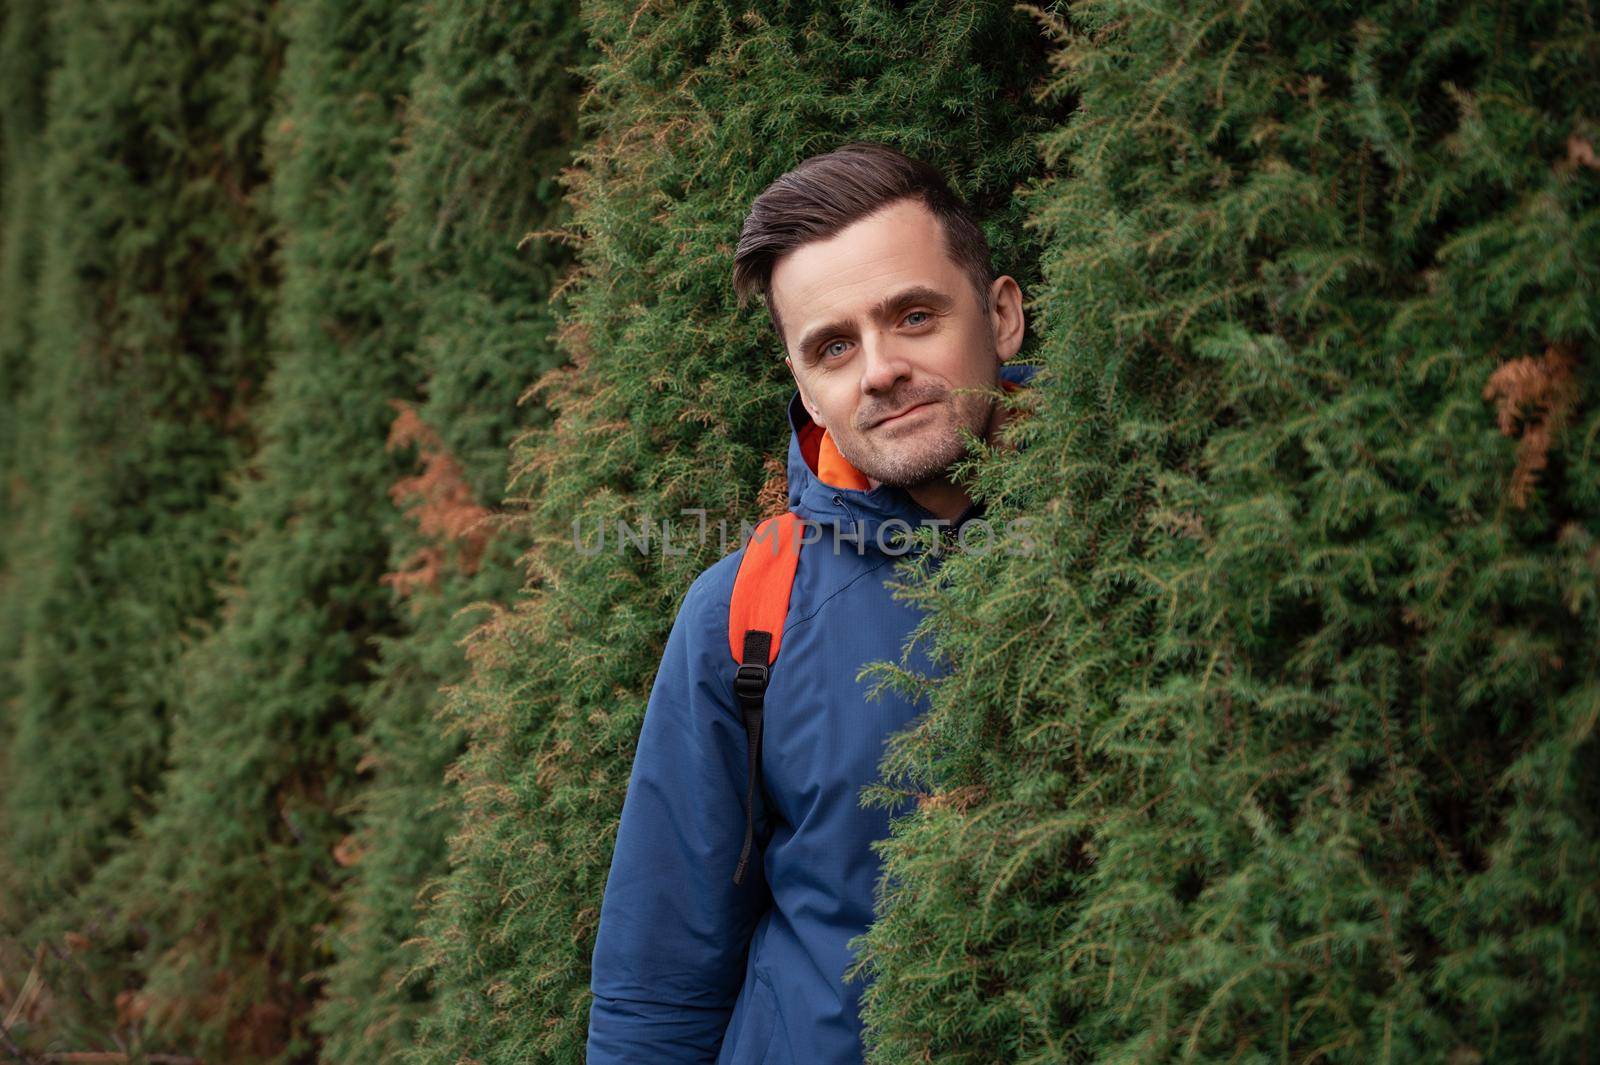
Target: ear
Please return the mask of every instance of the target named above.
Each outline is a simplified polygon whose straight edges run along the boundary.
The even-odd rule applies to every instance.
[[[1015,279],[1008,275],[1003,275],[993,281],[990,288],[990,305],[989,320],[999,358],[1003,361],[1012,357],[1020,350],[1025,332],[1025,320],[1020,289]]]

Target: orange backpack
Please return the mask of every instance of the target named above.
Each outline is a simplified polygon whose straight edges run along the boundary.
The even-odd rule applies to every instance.
[[[789,512],[761,521],[746,544],[733,587],[728,626],[730,652],[737,666],[734,687],[747,737],[748,777],[745,838],[733,882],[741,885],[752,849],[755,800],[760,791],[760,750],[765,693],[772,665],[778,655],[801,545],[802,521],[796,513]]]

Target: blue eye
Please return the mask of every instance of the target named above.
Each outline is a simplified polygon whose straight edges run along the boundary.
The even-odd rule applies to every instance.
[[[821,350],[824,357],[830,356],[829,355],[833,346],[847,343],[843,341],[832,341]]]
[[[914,311],[906,316],[906,322],[910,324],[922,324],[920,323],[911,323],[910,321],[912,318],[920,315],[924,318],[929,318],[929,312],[923,311]]]

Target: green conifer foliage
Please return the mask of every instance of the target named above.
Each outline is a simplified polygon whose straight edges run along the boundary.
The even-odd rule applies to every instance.
[[[945,563],[927,629],[956,662],[923,725],[897,739],[886,764],[894,784],[927,793],[920,811],[896,824],[880,918],[863,943],[873,1062],[1581,1062],[1600,1053],[1600,763],[1594,731],[1600,715],[1600,493],[1596,263],[1600,263],[1600,84],[1593,10],[1573,3],[1135,4],[1109,0],[1045,20],[1058,40],[1056,94],[1078,93],[1080,108],[1042,143],[1057,175],[1029,199],[1047,247],[1040,301],[1046,364],[1017,455],[986,469],[985,491],[1038,519],[1033,556],[970,553]]]
[[[482,616],[476,601],[510,602],[521,583],[517,539],[495,521],[506,489],[508,448],[518,432],[536,431],[548,421],[542,408],[516,403],[526,385],[559,361],[548,297],[572,256],[566,243],[524,236],[555,229],[567,221],[558,172],[569,163],[577,125],[577,74],[583,41],[571,3],[499,4],[452,0],[419,13],[420,72],[414,82],[396,179],[397,215],[391,231],[398,280],[418,305],[415,361],[426,391],[396,415],[394,441],[417,440],[419,470],[391,486],[391,496],[407,513],[406,529],[395,538],[387,581],[406,602],[403,633],[383,639],[377,678],[361,696],[363,762],[374,774],[362,796],[358,832],[350,842],[356,877],[346,892],[329,983],[313,1024],[326,1036],[319,1061],[358,1064],[399,1060],[432,1002],[419,947],[420,891],[445,872],[445,842],[459,815],[455,792],[445,786],[444,771],[462,747],[459,729],[446,734],[438,688],[461,679],[467,664],[461,641]]]
[[[23,446],[44,425],[35,412],[39,396],[27,387],[32,374],[32,306],[37,297],[43,238],[42,215],[45,106],[44,91],[54,64],[45,3],[17,0],[0,8],[0,607],[0,682],[6,695],[0,697],[0,750],[9,750],[16,709],[12,699],[20,684],[15,672],[22,636],[21,573],[7,561],[27,551],[30,502],[41,492],[37,445]],[[6,791],[4,777],[0,775],[0,795]],[[0,887],[0,908],[4,908],[4,889]],[[5,759],[0,757],[0,774],[5,772]],[[9,924],[0,914],[0,928]]]
[[[178,689],[178,661],[192,624],[216,615],[214,590],[234,520],[222,494],[224,477],[250,446],[247,410],[265,370],[265,324],[274,290],[260,149],[279,48],[268,5],[220,0],[200,8],[164,0],[6,4],[3,355],[7,416],[4,616],[6,742],[0,757],[0,884],[4,981],[18,990],[38,957],[44,988],[15,1019],[13,1038],[31,1047],[48,1038],[70,1051],[107,1045],[115,975],[82,965],[78,949],[106,945],[109,933],[86,903],[85,885],[148,805],[164,760]],[[95,988],[88,1005],[67,987],[76,980]]]
[[[401,516],[386,494],[412,458],[384,448],[393,398],[414,394],[417,379],[408,356],[416,315],[396,286],[387,234],[402,97],[412,70],[410,4],[306,2],[287,8],[282,104],[271,129],[272,211],[281,234],[282,295],[271,327],[275,361],[259,415],[262,446],[235,480],[235,504],[241,529],[221,619],[185,656],[182,700],[174,727],[172,767],[155,813],[141,823],[138,841],[95,884],[141,944],[137,991],[127,1009],[175,1050],[230,1062],[311,1060],[315,1048],[308,1022],[321,968],[332,959],[326,940],[337,886],[348,876],[336,849],[349,831],[348,809],[358,785],[357,708],[377,653],[372,640],[397,628],[391,592],[381,581]]]
[[[605,1],[585,8],[585,24],[601,60],[589,67],[584,144],[569,184],[580,245],[578,272],[559,305],[570,366],[542,377],[535,391],[558,415],[551,431],[518,448],[513,474],[531,504],[522,530],[530,579],[522,599],[473,635],[474,668],[447,703],[470,734],[469,750],[451,770],[465,811],[451,847],[452,870],[427,919],[440,1010],[425,1024],[416,1062],[581,1062],[587,1027],[589,961],[617,820],[651,681],[682,594],[700,570],[737,545],[740,519],[755,521],[781,488],[789,379],[761,308],[737,312],[731,297],[732,251],[744,213],[763,186],[806,156],[857,138],[885,140],[942,166],[991,219],[998,260],[1014,267],[1025,256],[1010,192],[1037,164],[1032,138],[1042,125],[1028,91],[1043,71],[1044,41],[1032,24],[1005,4],[679,5],[665,11]],[[650,549],[617,551],[615,532],[595,551],[597,523],[654,524]],[[658,543],[662,520],[675,530],[670,553]]]
[[[0,570],[0,582],[16,579],[6,565],[23,503],[39,490],[20,467],[24,456],[38,451],[20,446],[37,426],[27,425],[27,382],[31,374],[31,304],[36,297],[43,236],[40,226],[44,188],[40,175],[44,158],[45,88],[54,64],[46,5],[38,0],[15,0],[0,8],[0,295],[0,449]],[[12,663],[19,634],[13,617],[0,617],[0,664]],[[0,583],[0,596],[5,597],[5,583]]]

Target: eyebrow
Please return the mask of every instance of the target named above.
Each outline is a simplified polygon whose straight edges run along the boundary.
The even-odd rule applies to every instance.
[[[878,302],[869,312],[870,317],[880,319],[888,317],[891,313],[908,304],[917,303],[927,304],[941,310],[947,310],[955,304],[953,298],[937,289],[924,285],[914,285],[891,295]],[[852,332],[853,324],[848,320],[837,320],[807,329],[795,347],[803,360],[810,361],[812,348],[827,337],[835,334]]]

